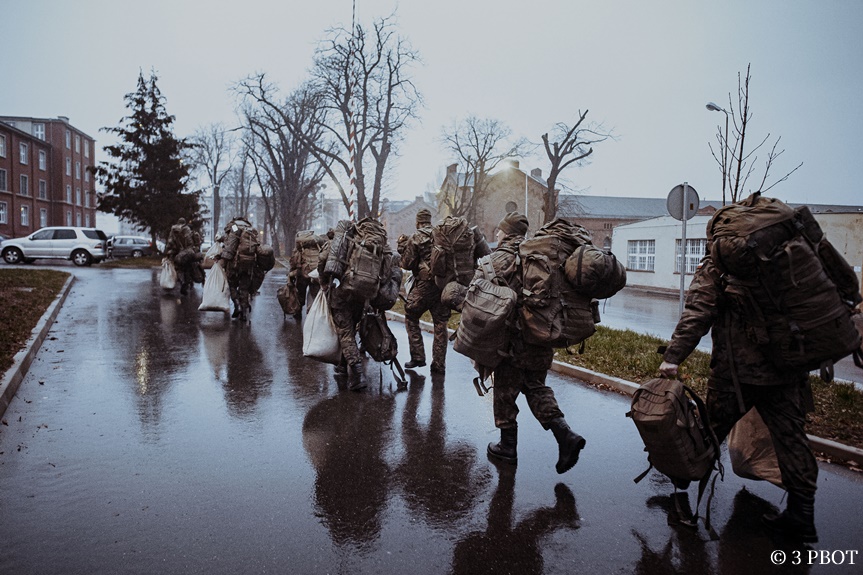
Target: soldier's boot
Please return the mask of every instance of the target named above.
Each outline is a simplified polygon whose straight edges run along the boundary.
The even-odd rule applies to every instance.
[[[487,449],[488,455],[506,462],[515,464],[517,461],[517,427],[510,428],[500,428],[501,438],[499,443],[489,443]]]
[[[353,364],[348,364],[348,389],[352,391],[359,391],[366,388],[367,384],[363,375],[361,361]]]
[[[789,492],[787,505],[785,510],[778,514],[772,513],[763,515],[763,521],[769,528],[790,538],[806,543],[818,543],[818,537],[814,522],[814,495],[803,495]]]
[[[405,369],[411,369],[419,367],[423,367],[427,364],[424,360],[418,359],[412,359],[404,364]]]
[[[570,469],[577,463],[580,452],[585,446],[586,440],[581,436],[572,431],[566,422],[564,418],[560,417],[549,422],[549,426],[559,446],[559,458],[556,464],[556,470],[558,474],[564,473]]]

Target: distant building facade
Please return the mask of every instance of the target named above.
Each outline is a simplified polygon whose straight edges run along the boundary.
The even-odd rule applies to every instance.
[[[95,165],[95,140],[70,124],[67,117],[41,118],[10,116],[0,116],[0,233],[13,237],[25,236],[43,227],[61,225],[93,228],[96,224],[96,203],[95,179],[88,169]]]
[[[409,236],[416,232],[416,213],[423,209],[428,209],[432,214],[432,221],[434,225],[439,219],[436,207],[431,199],[423,196],[416,196],[413,201],[385,201],[381,214],[381,221],[387,229],[387,235],[389,244],[394,247],[399,236],[403,234]]]

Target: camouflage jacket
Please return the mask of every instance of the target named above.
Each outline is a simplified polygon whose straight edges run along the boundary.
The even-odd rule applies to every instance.
[[[709,381],[711,388],[726,389],[733,386],[732,369],[736,371],[739,382],[746,385],[781,385],[803,381],[806,373],[781,371],[771,362],[764,349],[749,339],[744,315],[737,310],[724,292],[724,282],[721,272],[717,269],[708,254],[702,261],[691,282],[685,302],[685,309],[676,327],[670,343],[664,355],[664,361],[680,365],[692,352],[705,334],[711,330],[712,344],[711,371]]]
[[[417,279],[425,281],[431,279],[430,265],[433,242],[432,241],[432,225],[428,225],[418,228],[416,232],[405,241],[398,246],[398,252],[401,256],[401,264],[403,268],[411,271]]]

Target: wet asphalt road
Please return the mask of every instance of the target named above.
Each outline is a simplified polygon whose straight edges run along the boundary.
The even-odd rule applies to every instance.
[[[668,525],[672,487],[655,472],[636,486],[631,480],[648,466],[635,427],[625,416],[630,399],[549,374],[549,380],[572,427],[588,439],[577,467],[562,476],[555,474],[556,446],[550,433],[543,431],[520,399],[519,466],[496,466],[485,456],[486,443],[495,439],[490,396],[478,397],[471,383],[470,362],[450,350],[447,376],[433,379],[423,367],[402,387],[372,362],[365,373],[373,385],[363,393],[348,392],[328,366],[301,358],[301,327],[283,318],[274,294],[285,273],[272,272],[255,302],[251,327],[240,326],[219,314],[197,312],[201,288],[187,300],[161,294],[155,270],[67,269],[78,276],[52,330],[6,414],[0,432],[0,574],[12,574],[457,573],[860,573],[860,554],[853,565],[773,566],[770,552],[784,549],[791,563],[794,548],[766,533],[757,519],[764,510],[783,505],[779,488],[735,477],[725,456],[726,480],[717,484],[711,515],[720,539],[711,543],[702,527],[698,532]],[[818,550],[860,550],[863,525],[860,509],[863,481],[860,474],[822,462],[817,503]],[[408,360],[404,326],[393,322],[403,361]]]

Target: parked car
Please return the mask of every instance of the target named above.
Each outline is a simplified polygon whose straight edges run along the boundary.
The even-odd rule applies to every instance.
[[[155,252],[150,239],[138,236],[114,236],[108,240],[108,257],[118,258],[127,257],[140,257],[153,255]]]
[[[63,226],[43,228],[25,237],[11,239],[3,241],[0,254],[8,264],[29,263],[37,259],[64,259],[73,261],[75,265],[84,266],[100,262],[105,258],[107,238],[103,231],[93,228],[84,228]]]

